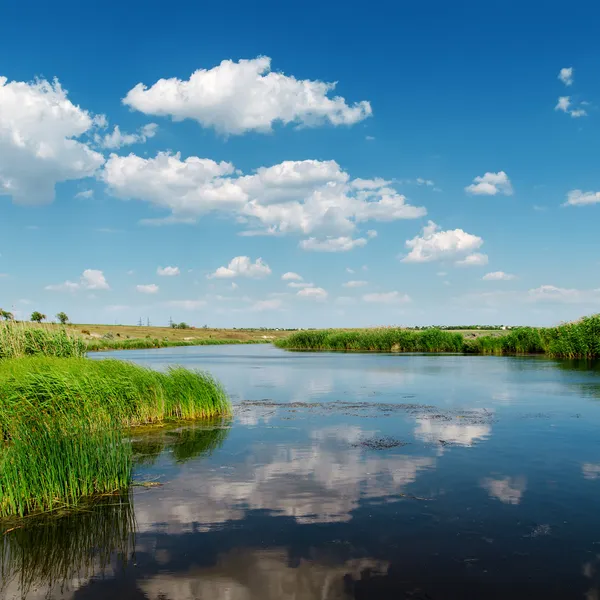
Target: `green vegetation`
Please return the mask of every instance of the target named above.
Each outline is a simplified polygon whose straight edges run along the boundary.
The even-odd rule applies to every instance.
[[[193,340],[173,340],[154,338],[115,339],[113,337],[89,340],[85,342],[87,351],[129,350],[130,349],[146,349],[172,347],[238,344],[268,343],[272,340],[250,340],[244,341],[232,339],[225,339],[205,338]]]
[[[0,433],[6,441],[0,451],[0,516],[28,514],[34,512],[76,507],[90,495],[111,493],[125,489],[130,483],[132,450],[130,442],[124,442],[124,428],[169,420],[208,418],[230,413],[230,406],[224,390],[209,375],[180,368],[171,368],[166,374],[115,360],[93,361],[81,358],[58,358],[42,356],[0,361]]]
[[[9,321],[5,323],[0,323],[0,359],[39,355],[59,357],[81,357],[85,355],[87,348],[85,341],[80,337],[69,332],[63,328],[53,328],[46,326],[37,326]]]
[[[69,319],[68,315],[64,312],[61,312],[57,313],[56,318],[60,324],[65,325],[68,323]]]
[[[462,335],[458,333],[445,332],[437,329],[431,329],[423,331],[416,331],[403,329],[383,328],[379,329],[350,331],[330,330],[321,330],[301,331],[276,341],[276,345],[281,348],[297,350],[332,350],[374,352],[463,352],[464,339]]]
[[[30,321],[40,323],[47,318],[46,315],[38,311],[35,311],[31,313]]]
[[[515,328],[500,336],[483,336],[467,340],[462,334],[436,329],[427,329],[419,331],[389,328],[350,331],[330,330],[319,330],[301,331],[275,341],[278,347],[291,350],[331,350],[371,352],[447,352],[489,354],[545,354],[552,357],[573,358],[600,358],[600,315],[593,315],[574,323],[570,323],[551,328],[533,328],[525,327]]]

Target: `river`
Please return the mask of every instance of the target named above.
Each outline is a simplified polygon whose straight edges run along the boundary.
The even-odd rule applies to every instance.
[[[232,419],[180,428],[168,428],[133,438],[138,453],[134,480],[162,484],[133,488],[130,504],[111,501],[86,514],[21,529],[5,543],[13,557],[3,563],[1,598],[143,599],[154,600],[361,600],[532,599],[600,599],[600,367],[580,362],[521,357],[307,353],[286,352],[267,345],[172,348],[95,354],[92,359],[120,358],[162,370],[173,364],[210,371],[227,388],[236,409]]]

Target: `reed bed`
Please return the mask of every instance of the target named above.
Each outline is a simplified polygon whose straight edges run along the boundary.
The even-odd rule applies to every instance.
[[[462,334],[434,328],[420,331],[401,329],[379,329],[350,331],[332,330],[319,330],[301,331],[275,341],[275,345],[281,348],[292,350],[327,350],[373,352],[446,352],[503,355],[544,354],[551,357],[562,358],[580,358],[591,359],[600,358],[600,315],[593,315],[574,322],[550,328],[535,328],[527,327],[515,328],[501,336],[482,336],[472,340],[464,338]]]
[[[192,340],[172,340],[146,337],[142,338],[118,339],[114,337],[87,339],[65,327],[41,324],[19,323],[9,321],[0,323],[0,359],[15,358],[38,355],[64,358],[75,357],[83,357],[88,352],[115,350],[146,349],[174,347],[237,344],[267,343],[271,340],[246,340],[207,338],[200,338]]]
[[[76,507],[86,497],[125,489],[131,483],[132,443],[124,441],[124,428],[170,420],[192,420],[230,414],[230,405],[223,388],[208,374],[173,367],[165,374],[117,360],[92,361],[81,358],[28,357],[15,360],[0,361],[0,434],[4,441],[0,447],[0,516],[19,515]]]
[[[435,329],[430,329],[422,331],[415,331],[403,329],[384,328],[380,329],[349,331],[329,330],[300,331],[275,342],[278,347],[293,350],[325,350],[375,352],[463,352],[464,339],[461,334]]]
[[[80,337],[69,332],[64,328],[57,328],[27,324],[10,322],[0,323],[0,359],[13,358],[36,355],[52,356],[64,358],[71,357],[83,357],[87,350],[85,341]]]

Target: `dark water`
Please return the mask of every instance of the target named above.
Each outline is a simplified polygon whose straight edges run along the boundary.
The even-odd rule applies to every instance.
[[[110,499],[88,513],[20,529],[5,535],[2,598],[36,598],[189,600],[496,599],[600,599],[600,370],[588,364],[533,358],[285,353],[267,346],[225,346],[120,352],[112,355],[161,369],[172,363],[209,370],[225,384],[236,406],[234,420],[135,437],[137,481],[159,481],[163,487],[135,488],[131,499]]]

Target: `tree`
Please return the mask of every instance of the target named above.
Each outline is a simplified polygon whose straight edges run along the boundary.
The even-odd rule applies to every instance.
[[[14,314],[10,312],[0,308],[0,318],[6,321],[13,320],[14,320]]]
[[[59,322],[63,325],[67,324],[69,320],[69,319],[68,315],[64,312],[60,311],[62,312],[57,313],[56,317]]]
[[[44,314],[38,311],[34,311],[33,313],[32,311],[31,318],[30,316],[31,321],[40,323],[47,318]]]

